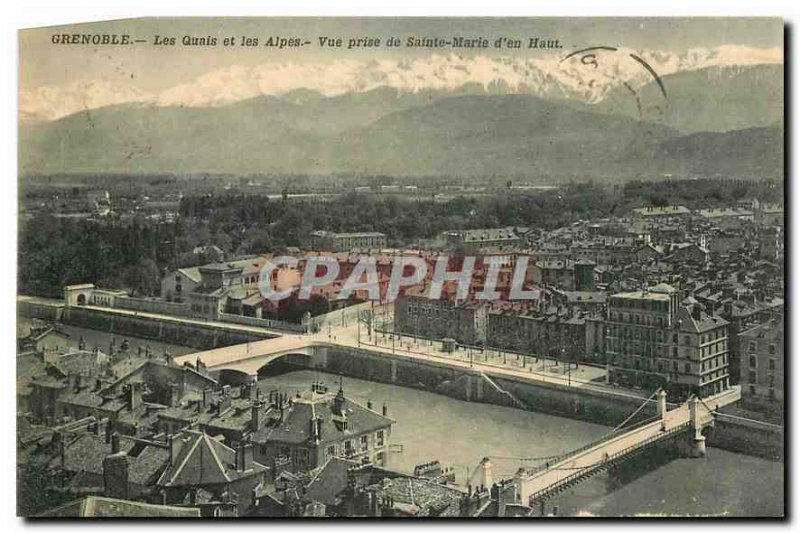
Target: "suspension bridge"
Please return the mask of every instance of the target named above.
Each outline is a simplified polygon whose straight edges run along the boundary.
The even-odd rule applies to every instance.
[[[625,420],[606,435],[582,447],[560,455],[544,457],[494,458],[518,460],[520,464],[536,463],[534,467],[522,466],[505,486],[514,487],[512,501],[533,506],[600,472],[629,459],[659,443],[682,436],[687,437],[682,443],[692,458],[705,456],[705,438],[702,434],[703,429],[713,424],[718,409],[740,400],[740,391],[737,386],[716,395],[703,399],[693,396],[673,409],[667,407],[666,393],[662,390],[656,391]],[[491,457],[485,457],[468,478],[469,484],[480,470],[480,485],[489,488],[493,483]],[[631,424],[627,424],[655,397],[657,404],[657,416]]]

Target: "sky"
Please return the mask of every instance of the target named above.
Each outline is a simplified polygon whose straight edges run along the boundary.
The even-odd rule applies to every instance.
[[[381,83],[412,89],[472,80],[484,83],[496,76],[527,84],[538,71],[548,74],[571,51],[594,46],[623,47],[642,54],[665,73],[715,64],[782,62],[783,26],[781,19],[659,18],[526,18],[374,19],[200,18],[162,19],[124,20],[22,30],[19,34],[20,111],[52,120],[80,109],[131,101],[155,102],[161,105],[198,105],[217,104],[265,93],[281,93],[305,84],[326,94],[368,89]],[[409,37],[486,37],[491,42],[502,36],[527,42],[529,38],[559,39],[559,50],[518,49],[440,50],[379,47],[355,50],[322,48],[318,44],[319,36],[350,38],[398,36],[402,41]],[[75,32],[125,34],[146,42],[117,46],[68,45],[52,43],[52,35]],[[312,42],[308,46],[279,50],[267,47],[221,46],[224,37],[255,37],[263,44],[269,36],[296,37]],[[189,47],[179,44],[184,36],[217,38],[217,47]],[[156,36],[177,38],[176,46],[155,46]]]

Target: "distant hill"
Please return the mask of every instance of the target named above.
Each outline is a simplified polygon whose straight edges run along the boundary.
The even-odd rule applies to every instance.
[[[762,128],[752,128],[721,133],[711,132],[696,133],[667,140],[659,144],[652,155],[652,160],[659,162],[664,171],[680,175],[731,175],[756,178],[782,176],[784,155],[783,146],[783,128],[776,126]]]
[[[641,115],[644,119],[654,121],[686,133],[705,132],[720,132],[782,124],[784,111],[783,78],[783,65],[766,65],[746,66],[719,66],[680,72],[662,77],[667,97],[665,101],[657,84],[652,82],[638,90],[643,109]],[[639,117],[636,101],[629,90],[623,87],[616,87],[595,109],[600,112]]]
[[[417,175],[425,174],[563,176],[587,174],[605,175],[618,171],[620,161],[627,153],[635,153],[674,136],[675,132],[668,128],[623,117],[601,115],[577,109],[573,106],[524,95],[499,95],[495,96],[465,96],[441,100],[424,107],[391,114],[364,128],[346,133],[341,138],[341,145],[347,149],[337,161],[342,170]]]
[[[149,105],[121,105],[81,112],[52,122],[23,122],[20,126],[20,173],[261,173],[323,174],[334,172],[414,176],[437,175],[539,177],[543,179],[652,177],[665,173],[781,174],[782,168],[782,127],[746,129],[738,133],[682,136],[678,128],[655,123],[589,106],[519,94],[488,94],[481,88],[466,86],[456,93],[435,91],[408,93],[386,88],[328,98],[309,90],[294,91],[280,97],[264,96],[219,107],[160,107]],[[680,96],[677,83],[669,83],[670,99]],[[775,117],[765,111],[754,113],[765,121]]]

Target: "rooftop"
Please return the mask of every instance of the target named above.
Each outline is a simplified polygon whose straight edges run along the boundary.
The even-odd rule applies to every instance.
[[[131,518],[145,517],[154,518],[191,518],[200,517],[200,508],[161,505],[95,496],[89,496],[52,509],[38,515],[38,517],[57,518],[83,518],[96,517],[101,518],[105,517],[114,518],[126,517]]]

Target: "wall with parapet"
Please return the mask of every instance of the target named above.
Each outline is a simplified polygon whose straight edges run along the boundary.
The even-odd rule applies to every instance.
[[[171,344],[186,346],[200,350],[205,350],[271,338],[275,336],[267,333],[248,332],[218,324],[189,323],[157,317],[124,315],[96,309],[77,307],[66,308],[52,305],[23,301],[18,303],[18,312],[23,316],[61,322],[65,324],[123,335],[156,340]]]
[[[298,361],[297,366],[308,366],[336,374],[425,390],[462,400],[508,406],[611,426],[615,426],[622,422],[644,403],[644,399],[608,391],[583,388],[571,388],[558,384],[527,381],[521,377],[501,375],[454,367],[443,361],[422,361],[399,354],[390,355],[378,354],[362,349],[328,346],[316,349],[312,360],[305,365]],[[779,426],[754,422],[746,425],[739,420],[721,415],[713,428],[705,429],[709,445],[728,450],[776,460],[783,456],[783,433]],[[656,400],[650,400],[627,424],[632,424],[657,415]]]

